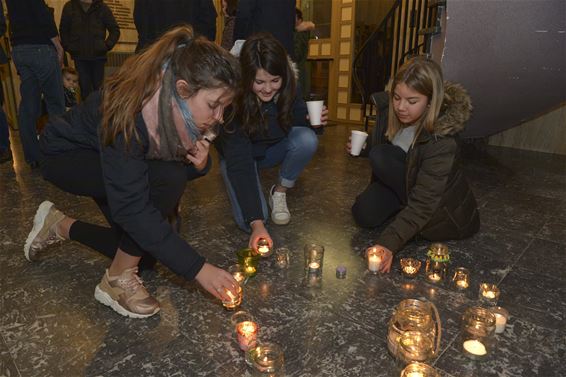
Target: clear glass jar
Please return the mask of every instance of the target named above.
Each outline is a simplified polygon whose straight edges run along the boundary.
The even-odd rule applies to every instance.
[[[473,359],[478,360],[486,358],[490,353],[494,345],[496,324],[496,320],[495,316],[489,309],[476,306],[468,308],[464,313],[462,321],[461,342],[462,350],[465,355]]]
[[[305,269],[308,274],[321,275],[322,273],[324,254],[324,246],[312,243],[305,245],[304,250],[305,265]]]
[[[274,263],[275,266],[281,269],[285,269],[288,268],[290,261],[290,250],[287,248],[283,247],[275,250],[275,254]]]
[[[452,279],[452,283],[455,289],[460,290],[464,290],[468,288],[470,284],[470,275],[469,270],[463,267],[459,267],[454,270],[454,274]]]
[[[238,284],[238,289],[237,294],[233,294],[230,290],[226,289],[225,290],[226,295],[230,298],[227,300],[223,300],[222,303],[225,309],[231,311],[237,309],[241,304],[243,297],[243,289]]]
[[[254,347],[249,350],[246,355],[246,361],[258,372],[263,373],[267,373],[271,376],[272,375],[278,376],[283,371],[284,365],[284,354],[280,346],[274,343],[262,343]]]
[[[439,375],[434,368],[426,364],[417,362],[412,362],[405,367],[401,373],[400,377],[439,377]]]
[[[427,253],[426,270],[426,276],[428,281],[434,283],[439,283],[443,282],[446,278],[450,261],[450,256],[449,251],[447,246],[441,243],[433,243],[429,248]]]
[[[401,270],[403,275],[408,278],[412,278],[416,277],[421,267],[422,262],[418,260],[413,258],[401,258],[400,260]]]
[[[397,307],[394,314],[389,323],[388,332],[388,348],[391,354],[398,360],[403,362],[420,361],[426,361],[434,357],[439,351],[441,335],[441,324],[437,309],[433,303],[414,299],[408,299],[402,301]]]

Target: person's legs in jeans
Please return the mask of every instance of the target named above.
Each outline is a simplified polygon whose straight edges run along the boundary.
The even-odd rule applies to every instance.
[[[64,89],[62,79],[62,71],[60,66],[55,48],[51,46],[47,46],[42,50],[41,59],[43,67],[38,71],[37,75],[39,79],[40,87],[47,109],[47,111],[50,117],[63,114],[65,112]]]
[[[233,213],[234,218],[239,228],[248,233],[252,232],[251,231],[250,225],[245,223],[242,211],[231,183],[226,169],[226,163],[224,159],[220,159],[220,165],[221,175],[222,175],[231,205]],[[263,216],[265,220],[268,214],[267,205],[265,198],[263,194],[262,188],[259,176],[257,173],[257,165],[256,168],[256,183],[260,197],[262,208]]]
[[[29,46],[14,46],[12,52],[13,60],[20,78],[20,91],[21,99],[18,111],[19,131],[25,159],[28,164],[35,165],[39,163],[41,156],[36,130],[36,121],[40,113],[40,109],[41,93],[38,79],[35,74],[34,61],[38,55],[33,47]]]
[[[318,146],[318,139],[315,133],[312,129],[305,127],[293,127],[285,139],[267,149],[266,154],[264,159],[258,162],[259,168],[266,168],[275,166],[281,163],[278,183],[270,190],[270,205],[272,209],[271,217],[274,223],[281,225],[287,224],[290,219],[290,215],[286,201],[286,192],[288,188],[294,187],[296,181],[308,163],[310,162],[316,151]]]

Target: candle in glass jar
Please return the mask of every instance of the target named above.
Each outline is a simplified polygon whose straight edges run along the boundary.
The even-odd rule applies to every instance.
[[[229,300],[223,300],[222,303],[226,310],[233,310],[240,306],[240,305],[242,301],[243,291],[242,289],[239,285],[237,294],[233,294],[230,290],[226,288],[225,290],[225,294],[229,297]]]
[[[495,304],[497,301],[499,297],[500,293],[499,289],[495,284],[483,283],[480,286],[479,296],[480,300],[491,304]]]
[[[498,306],[493,308],[492,307],[491,311],[495,316],[496,321],[495,324],[496,325],[495,332],[497,334],[503,333],[505,329],[509,314],[507,310],[501,307]]]
[[[430,281],[437,282],[441,280],[441,275],[440,275],[436,273],[432,273],[427,276]]]
[[[312,262],[308,264],[309,270],[309,272],[318,272],[320,267],[320,264],[316,262]]]
[[[265,257],[269,255],[271,250],[270,249],[269,243],[266,239],[262,238],[260,238],[257,245],[258,247],[257,249],[260,256]]]
[[[256,273],[256,268],[252,266],[248,266],[244,268],[246,269],[245,270],[246,274],[251,275],[252,275]]]
[[[375,273],[379,272],[380,267],[383,260],[383,251],[384,250],[373,247],[367,251],[367,258],[368,270],[373,273]]]
[[[251,321],[245,321],[238,324],[236,328],[238,343],[242,351],[246,351],[256,346],[257,340],[258,326],[255,322]]]
[[[468,352],[473,355],[479,356],[483,356],[487,354],[487,352],[486,348],[483,343],[477,340],[466,340],[463,344],[463,348]]]
[[[419,271],[421,266],[421,262],[419,260],[412,258],[401,258],[400,263],[403,275],[408,278],[412,278],[416,277]]]

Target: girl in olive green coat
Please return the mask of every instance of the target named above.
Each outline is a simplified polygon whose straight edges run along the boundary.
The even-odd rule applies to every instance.
[[[391,86],[388,127],[385,135],[390,143],[377,145],[372,148],[369,155],[372,167],[372,182],[357,198],[352,208],[353,217],[360,226],[373,228],[381,225],[391,218],[391,222],[384,228],[373,246],[384,251],[384,261],[381,265],[381,272],[390,272],[393,254],[401,250],[406,243],[416,235],[434,241],[465,238],[474,234],[479,228],[479,216],[475,199],[460,167],[457,134],[463,130],[471,112],[471,102],[469,96],[461,86],[443,81],[441,69],[434,61],[418,57],[405,63],[396,75]]]

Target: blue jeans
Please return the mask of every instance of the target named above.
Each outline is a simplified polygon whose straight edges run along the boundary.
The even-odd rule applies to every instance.
[[[318,139],[315,133],[312,129],[305,127],[293,127],[286,138],[271,146],[266,151],[265,158],[255,161],[256,169],[256,183],[260,194],[260,198],[264,220],[268,218],[268,210],[266,200],[261,185],[258,170],[264,168],[269,168],[280,165],[279,180],[279,184],[284,187],[290,188],[294,187],[296,181],[301,173],[312,158],[318,147]],[[239,227],[246,232],[250,232],[250,226],[244,222],[244,217],[231,183],[228,177],[225,160],[221,159],[220,163],[221,173],[224,180],[232,207],[234,219]]]
[[[63,114],[65,110],[61,68],[58,62],[57,54],[53,45],[15,45],[12,51],[13,60],[21,80],[20,90],[21,100],[18,111],[18,116],[20,131],[20,136],[26,162],[32,163],[41,161],[41,154],[36,129],[36,122],[40,115],[41,109],[41,99],[42,93],[50,116]]]

